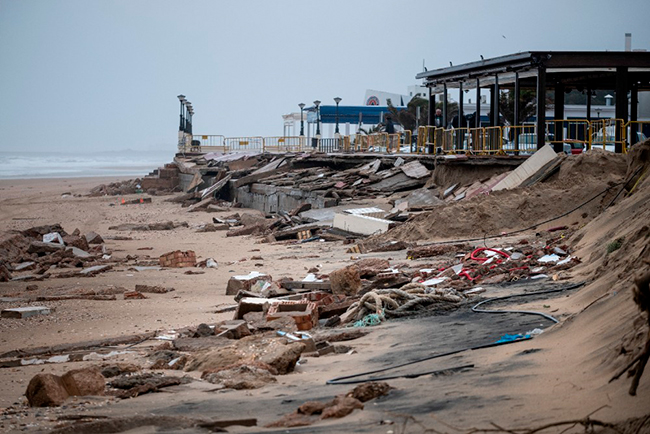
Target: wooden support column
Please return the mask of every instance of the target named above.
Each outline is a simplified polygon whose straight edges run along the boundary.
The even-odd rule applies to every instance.
[[[624,125],[628,120],[628,104],[627,100],[628,82],[628,67],[617,67],[616,72],[616,98],[615,115],[616,119],[621,119]],[[623,148],[621,142],[623,132],[617,123],[615,130],[615,135],[616,139],[615,148],[615,153],[623,153]]]
[[[537,78],[536,97],[537,102],[536,107],[536,119],[537,129],[536,133],[537,139],[537,149],[541,149],[545,144],[545,112],[546,90],[546,69],[543,65],[538,68]]]

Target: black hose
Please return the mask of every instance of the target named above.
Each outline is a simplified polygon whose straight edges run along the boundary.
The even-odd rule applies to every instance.
[[[352,375],[339,377],[326,381],[327,385],[350,384],[354,384],[375,381],[399,378],[415,378],[424,375],[438,373],[442,371],[454,370],[458,370],[474,366],[466,365],[464,366],[416,374],[408,374],[380,377],[374,377],[366,379],[356,379],[356,378],[396,369],[403,367],[438,358],[456,354],[463,352],[489,348],[518,342],[525,340],[532,339],[530,336],[512,341],[500,342],[496,343],[494,342],[447,352],[439,354],[435,354],[416,360],[375,370]],[[558,292],[573,289],[586,284],[582,282],[563,287],[549,290],[518,294],[490,299],[482,302],[472,308],[473,312],[500,313],[506,313],[509,311],[491,311],[473,310],[479,305],[487,302],[509,298],[530,296]],[[538,312],[518,311],[510,311],[517,313],[538,314],[548,318],[549,316]],[[553,318],[552,320],[557,321]]]
[[[582,282],[574,284],[561,288],[529,293],[517,294],[489,299],[480,302],[471,308],[472,312],[483,313],[514,313],[538,315],[548,319],[555,323],[560,322],[555,318],[542,312],[513,310],[490,310],[478,309],[479,306],[485,304],[496,301],[501,300],[525,296],[544,294],[563,291],[576,288],[584,285],[586,282]]]

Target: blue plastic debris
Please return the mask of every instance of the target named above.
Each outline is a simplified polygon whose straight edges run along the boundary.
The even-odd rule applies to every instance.
[[[509,334],[505,334],[498,340],[494,343],[500,343],[511,342],[521,340],[531,339],[533,337],[529,334],[517,334],[513,335]]]

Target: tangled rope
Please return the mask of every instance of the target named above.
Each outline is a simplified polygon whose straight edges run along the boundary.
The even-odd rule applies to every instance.
[[[395,288],[382,289],[369,292],[363,295],[361,299],[350,306],[346,314],[350,321],[355,321],[359,322],[369,315],[373,315],[373,320],[382,320],[388,317],[398,317],[424,308],[429,305],[436,303],[447,303],[458,304],[467,297],[451,288],[442,289],[428,288],[418,283],[410,283],[399,289]]]

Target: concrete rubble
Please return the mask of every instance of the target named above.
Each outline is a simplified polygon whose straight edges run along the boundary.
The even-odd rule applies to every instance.
[[[305,426],[370,410],[368,402],[382,403],[406,393],[380,381],[369,381],[346,392],[324,393],[317,399],[293,398],[283,387],[329,366],[386,362],[366,337],[378,329],[400,353],[411,336],[390,336],[391,328],[413,318],[450,315],[504,294],[511,285],[566,284],[574,268],[596,259],[577,256],[585,225],[566,223],[473,237],[427,237],[427,230],[413,226],[425,219],[434,225],[442,210],[504,197],[509,190],[533,187],[558,174],[566,160],[545,149],[511,172],[508,165],[461,181],[423,160],[374,158],[351,159],[295,154],[276,156],[268,154],[177,156],[174,162],[137,181],[93,188],[93,195],[125,195],[131,186],[152,196],[172,191],[178,193],[164,205],[187,211],[190,223],[173,221],[146,223],[128,216],[107,230],[120,232],[120,242],[144,232],[161,231],[162,238],[178,229],[185,235],[213,240],[209,249],[186,250],[190,242],[165,245],[165,251],[139,246],[126,254],[111,237],[94,233],[66,232],[60,224],[45,225],[5,234],[0,240],[0,282],[30,282],[23,293],[7,295],[1,317],[21,324],[56,315],[55,302],[128,300],[124,305],[155,309],[157,299],[172,299],[182,305],[188,287],[203,278],[224,301],[201,300],[189,309],[209,312],[202,321],[176,328],[149,328],[143,333],[56,346],[11,350],[0,354],[0,370],[29,366],[78,365],[64,374],[35,373],[25,390],[28,406],[65,408],[79,396],[140,402],[140,396],[163,391],[171,394],[194,388],[206,393],[237,393],[238,406],[243,396],[283,396],[295,411],[263,415],[266,429]],[[236,247],[243,240],[249,242],[248,253],[224,261],[219,249]],[[269,262],[286,258],[305,262],[285,270],[269,269]],[[218,421],[170,420],[170,426],[220,426]],[[107,278],[119,272],[134,278],[131,285],[115,286]],[[475,226],[492,217],[489,204],[475,212]],[[603,261],[614,261],[614,252],[625,247],[628,238],[618,238]],[[168,273],[154,284],[136,279],[146,273]],[[470,365],[462,364],[444,374],[449,382]],[[257,414],[254,419],[232,419],[227,424],[257,425]],[[75,279],[74,284],[49,284],[55,279]],[[535,329],[518,339],[530,339],[543,331]],[[638,229],[638,241],[647,237],[647,228]],[[130,363],[113,361],[116,355],[124,356]],[[536,206],[528,202],[512,213]],[[438,380],[429,371],[426,381]],[[367,359],[355,358],[364,351]],[[341,254],[335,262],[333,250]],[[130,420],[129,430],[138,425]]]

